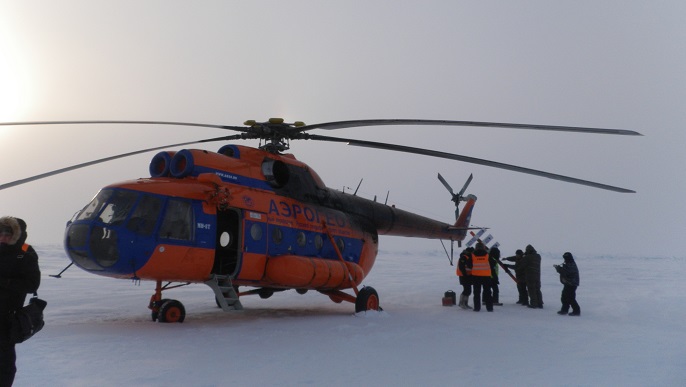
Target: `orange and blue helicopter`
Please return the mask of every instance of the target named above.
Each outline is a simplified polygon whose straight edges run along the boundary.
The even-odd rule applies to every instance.
[[[195,283],[206,283],[214,292],[217,305],[226,311],[243,309],[239,298],[250,294],[268,298],[276,292],[293,289],[302,294],[310,290],[318,291],[338,303],[344,301],[354,303],[356,312],[381,309],[378,294],[371,286],[359,287],[372,268],[378,253],[379,235],[387,235],[447,240],[460,243],[466,237],[477,196],[465,193],[472,175],[457,194],[439,173],[438,178],[449,191],[456,206],[454,223],[438,221],[379,202],[327,187],[314,169],[287,153],[291,140],[318,140],[437,157],[493,167],[624,193],[632,190],[488,160],[419,148],[307,133],[315,129],[331,130],[354,127],[386,125],[429,125],[493,127],[623,135],[641,135],[630,130],[464,121],[401,119],[356,120],[306,125],[301,122],[287,123],[276,117],[265,122],[245,121],[245,127],[162,121],[50,121],[4,123],[0,125],[143,124],[206,127],[235,131],[239,134],[146,149],[99,159],[0,185],[3,189],[62,173],[132,155],[201,143],[247,139],[260,139],[259,148],[230,144],[224,145],[216,152],[194,149],[158,152],[150,161],[150,177],[111,184],[101,189],[94,198],[67,223],[63,244],[72,263],[88,272],[113,278],[155,281],[156,287],[149,304],[154,322],[184,322],[185,308],[179,301],[162,297],[163,291]],[[343,292],[351,288],[354,294]]]

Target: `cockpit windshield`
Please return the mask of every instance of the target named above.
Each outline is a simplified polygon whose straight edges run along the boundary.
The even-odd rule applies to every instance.
[[[98,215],[109,198],[112,194],[113,190],[101,190],[91,202],[85,207],[81,211],[76,218],[76,220],[89,220],[93,219]]]

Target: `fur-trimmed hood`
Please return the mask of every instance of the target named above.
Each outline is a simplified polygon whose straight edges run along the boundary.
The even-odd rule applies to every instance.
[[[7,216],[3,217],[0,217],[0,227],[9,227],[13,230],[13,234],[8,244],[13,245],[17,244],[22,235],[23,231],[17,218]]]

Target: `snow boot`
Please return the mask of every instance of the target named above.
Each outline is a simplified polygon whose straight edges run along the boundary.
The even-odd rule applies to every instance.
[[[570,316],[580,316],[580,310],[576,311],[573,311],[568,314]]]
[[[458,306],[463,309],[467,309],[466,300],[466,296],[462,294],[460,294],[459,302]]]
[[[473,309],[472,306],[468,305],[468,301],[469,297],[467,295],[465,298],[465,305],[467,309]]]
[[[463,309],[472,309],[472,307],[468,305],[469,296],[460,294],[460,302],[459,306]]]

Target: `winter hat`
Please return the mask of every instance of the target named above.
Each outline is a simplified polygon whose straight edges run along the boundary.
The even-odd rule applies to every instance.
[[[523,255],[524,253],[521,249],[517,249],[519,250],[516,250],[516,255]]]
[[[533,246],[529,244],[529,245],[526,246],[525,251],[528,253],[532,253],[536,252],[536,251]]]
[[[9,240],[8,245],[15,245],[22,235],[22,230],[20,225],[16,218],[7,216],[3,217],[0,217],[0,229],[4,228],[8,228],[12,230],[12,238]]]
[[[571,253],[570,252],[566,252],[563,254],[563,258],[566,260],[574,259],[573,258],[573,257]]]

